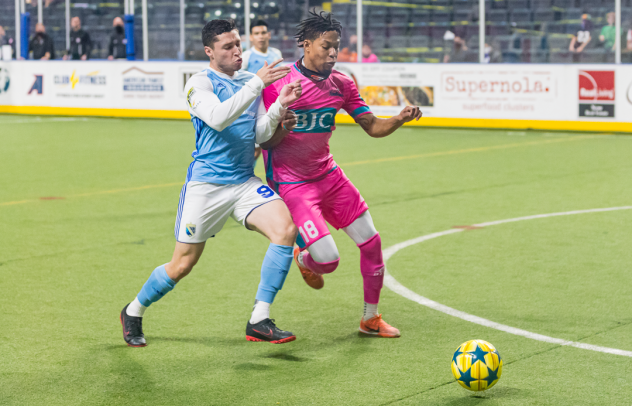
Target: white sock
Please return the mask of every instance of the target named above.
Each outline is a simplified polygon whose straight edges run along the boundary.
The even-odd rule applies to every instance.
[[[271,304],[266,302],[258,301],[258,299],[253,307],[253,310],[250,321],[251,324],[255,324],[269,317],[270,309]]]
[[[378,315],[378,304],[370,304],[365,302],[364,305],[364,309],[363,320],[367,320]]]
[[[143,306],[136,297],[133,302],[129,304],[126,311],[127,315],[135,317],[143,317],[144,314],[147,308],[147,307]]]
[[[298,261],[301,266],[305,267],[304,263],[303,262],[303,252],[299,252],[298,257]]]

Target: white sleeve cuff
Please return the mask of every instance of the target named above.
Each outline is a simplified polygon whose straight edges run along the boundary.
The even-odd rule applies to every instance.
[[[283,107],[281,103],[278,98],[277,99],[270,107],[267,114],[271,119],[276,120],[277,124],[281,121],[281,119],[286,111],[287,109]]]

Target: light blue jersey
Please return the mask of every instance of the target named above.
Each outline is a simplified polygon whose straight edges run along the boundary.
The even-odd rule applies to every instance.
[[[249,50],[243,52],[242,59],[243,61],[241,69],[252,73],[256,73],[264,66],[264,62],[267,61],[269,65],[282,57],[281,51],[275,48],[269,47],[267,53],[262,53],[258,51],[253,47]]]
[[[196,148],[192,155],[194,159],[189,169],[187,180],[219,184],[242,184],[253,176],[256,116],[260,101],[260,93],[263,88],[263,82],[252,73],[240,71],[231,77],[209,68],[191,77],[185,87],[188,107],[196,134]]]

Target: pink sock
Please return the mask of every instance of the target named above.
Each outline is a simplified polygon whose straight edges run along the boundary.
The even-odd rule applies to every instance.
[[[339,263],[339,259],[331,262],[326,263],[322,263],[316,262],[306,250],[302,252],[302,261],[305,266],[310,270],[315,273],[320,274],[327,274],[333,272],[337,267]]]
[[[363,278],[364,296],[364,302],[376,305],[379,301],[380,293],[383,285],[384,271],[385,267],[383,261],[381,246],[381,239],[378,233],[367,241],[359,245],[360,251],[360,267]]]

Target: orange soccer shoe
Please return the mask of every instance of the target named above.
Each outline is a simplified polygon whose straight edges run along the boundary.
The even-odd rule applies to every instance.
[[[319,289],[323,288],[324,284],[324,280],[322,275],[317,274],[306,268],[301,265],[298,259],[298,257],[300,250],[297,246],[294,250],[294,259],[299,269],[304,280],[308,285],[314,289]]]
[[[393,338],[400,337],[400,332],[397,328],[393,327],[387,323],[383,320],[381,314],[371,318],[368,320],[361,319],[359,331],[365,334],[370,335],[374,335],[382,337]]]

